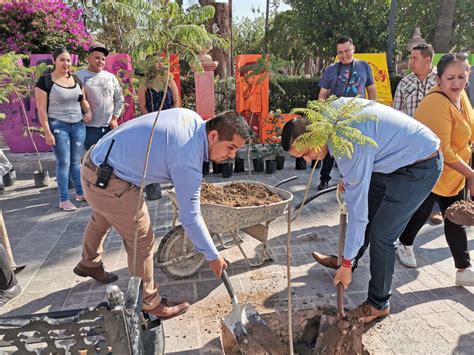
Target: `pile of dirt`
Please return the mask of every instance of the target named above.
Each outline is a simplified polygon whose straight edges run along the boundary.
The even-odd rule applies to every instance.
[[[458,201],[451,205],[446,211],[446,218],[447,218],[454,223],[461,225],[472,226],[474,225],[474,201]]]
[[[282,201],[282,198],[278,194],[273,192],[265,186],[254,183],[232,183],[220,186],[213,184],[203,183],[201,190],[201,203],[210,204],[222,205],[234,207],[243,207],[269,205],[270,204]]]

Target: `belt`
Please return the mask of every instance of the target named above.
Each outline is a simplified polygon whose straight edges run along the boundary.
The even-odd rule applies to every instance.
[[[439,156],[439,150],[435,151],[434,153],[427,157],[416,161],[412,164],[415,164],[420,163],[434,158]]]
[[[95,170],[97,169],[97,167],[92,161],[90,157],[90,154],[87,154],[84,159],[83,163],[86,167],[90,169]]]

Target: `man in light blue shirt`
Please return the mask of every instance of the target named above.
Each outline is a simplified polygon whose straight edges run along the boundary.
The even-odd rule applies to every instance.
[[[346,289],[352,280],[352,262],[363,245],[366,233],[371,246],[370,253],[370,268],[371,276],[367,301],[350,313],[354,317],[363,318],[366,323],[376,318],[388,315],[392,280],[395,262],[397,239],[413,214],[429,194],[439,177],[442,169],[442,159],[438,152],[440,143],[435,134],[422,124],[397,110],[381,104],[374,103],[363,108],[360,114],[376,115],[377,119],[353,124],[363,135],[371,138],[377,143],[377,147],[362,146],[354,142],[354,152],[351,160],[346,157],[338,158],[337,162],[345,189],[345,197],[348,209],[348,223],[341,267],[337,270],[334,280],[336,286],[340,281]],[[293,146],[294,140],[304,133],[309,122],[305,117],[299,117],[290,121],[284,126],[282,134],[282,147],[295,157],[302,157],[309,161],[317,159],[321,160],[334,149],[328,141],[320,150],[308,149],[300,151]],[[336,107],[352,99],[341,98],[331,103]],[[354,99],[369,104],[370,100]]]
[[[91,218],[85,230],[82,259],[73,271],[80,276],[89,276],[103,283],[109,283],[117,280],[118,276],[105,271],[102,263],[103,245],[107,230],[112,226],[119,232],[124,242],[128,257],[129,274],[143,278],[143,309],[148,312],[162,319],[167,319],[183,313],[190,307],[186,302],[170,307],[158,292],[158,285],[154,282],[153,261],[154,237],[148,210],[142,198],[139,202],[139,188],[141,184],[149,136],[152,129],[156,113],[150,113],[127,122],[106,135],[86,153],[81,171],[81,176],[85,196],[93,211]],[[250,136],[250,129],[241,115],[231,111],[223,113],[206,122],[195,112],[181,107],[161,112],[155,128],[145,180],[145,184],[171,182],[175,187],[178,206],[182,225],[197,251],[203,253],[216,277],[220,277],[226,263],[216,248],[201,215],[200,206],[200,190],[202,182],[202,163],[209,160],[220,162],[234,157],[237,151]],[[105,189],[96,186],[97,169],[103,162],[112,142],[114,142],[106,163],[113,167],[113,174]],[[134,242],[136,229],[138,229],[138,243],[135,262]],[[139,203],[140,211],[136,214]]]

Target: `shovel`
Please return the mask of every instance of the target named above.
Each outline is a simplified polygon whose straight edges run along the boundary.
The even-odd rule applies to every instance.
[[[248,304],[241,305],[238,301],[232,285],[225,269],[222,273],[222,280],[230,296],[233,307],[232,311],[221,321],[221,339],[223,348],[225,354],[269,354],[284,355],[284,347],[280,339],[267,325],[252,305]]]
[[[346,316],[344,312],[344,288],[341,282],[337,286],[337,316],[322,315],[319,329],[318,336],[314,350],[316,354],[334,355],[345,354],[362,354],[363,347],[362,344],[362,336],[364,328],[362,319],[351,319]],[[340,212],[340,229],[338,251],[338,264],[340,265],[343,253],[346,230],[347,210],[345,203],[341,202],[338,189],[338,201],[341,207]]]

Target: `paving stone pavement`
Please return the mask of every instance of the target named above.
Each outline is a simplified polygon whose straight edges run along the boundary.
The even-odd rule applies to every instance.
[[[35,189],[32,180],[19,180],[14,186],[6,188],[6,194],[0,196],[0,206],[3,211],[16,263],[26,263],[28,267],[17,276],[25,291],[18,300],[0,310],[0,315],[16,315],[94,306],[105,299],[106,287],[92,280],[78,277],[71,270],[81,257],[82,235],[90,214],[87,203],[77,203],[78,210],[72,213],[59,210],[54,182],[49,188]],[[365,328],[364,343],[368,351],[375,354],[474,354],[474,289],[454,286],[454,265],[443,234],[443,227],[426,224],[414,244],[419,267],[415,269],[406,268],[397,262],[393,285],[393,293],[390,316]],[[335,290],[332,284],[331,273],[313,261],[310,252],[315,249],[328,253],[336,253],[339,217],[336,196],[332,193],[320,197],[307,205],[293,224],[291,245],[292,265],[291,271],[293,308],[293,331],[296,338],[301,334],[307,319],[319,314],[329,306],[335,305]],[[170,279],[156,268],[155,278],[160,284],[160,291],[174,301],[187,300],[193,305],[185,315],[164,322],[166,338],[166,353],[171,354],[222,354],[219,338],[220,326],[219,320],[231,310],[230,301],[223,286],[204,264],[197,275],[181,280]],[[269,224],[269,251],[274,260],[260,268],[249,268],[237,247],[224,250],[223,255],[231,261],[229,273],[239,298],[244,303],[252,303],[277,332],[287,334],[287,289],[286,268],[287,222],[285,215]],[[288,158],[285,169],[272,175],[257,173],[251,176],[246,173],[234,174],[231,180],[259,180],[271,185],[296,174],[298,179],[281,187],[292,192],[296,202],[301,201],[310,170],[294,171],[294,160]],[[104,262],[108,270],[116,272],[120,278],[116,284],[124,291],[128,281],[126,254],[119,235],[114,230],[106,240]],[[162,199],[148,203],[156,235],[156,246],[171,227],[173,212],[166,190]],[[345,296],[347,308],[352,308],[365,300],[369,278],[369,262],[367,252]],[[261,250],[261,245],[254,239],[241,233],[244,241],[241,246],[251,257]],[[207,182],[223,181],[220,176],[211,174],[206,176]],[[474,231],[469,229],[469,248],[474,249]],[[315,175],[310,194],[315,193],[319,178]],[[334,168],[333,177],[339,176]]]

